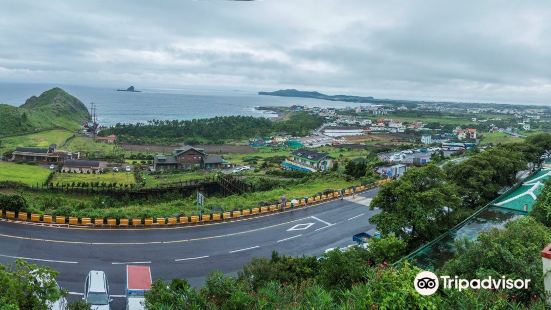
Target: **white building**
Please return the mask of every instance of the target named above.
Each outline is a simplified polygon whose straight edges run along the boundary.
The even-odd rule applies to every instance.
[[[363,128],[355,127],[326,127],[323,131],[325,135],[332,137],[352,136],[356,136],[364,134],[364,132]]]
[[[432,136],[430,135],[423,135],[421,138],[421,143],[426,144],[432,144]]]

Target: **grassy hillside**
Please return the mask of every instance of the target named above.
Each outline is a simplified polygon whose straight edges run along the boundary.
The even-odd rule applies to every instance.
[[[34,96],[28,99],[24,104],[19,107],[15,107],[4,104],[0,104],[0,137],[5,136],[17,135],[57,128],[61,128],[69,130],[77,130],[85,119],[87,119],[89,114],[85,105],[78,99],[59,88],[54,88],[42,93],[39,97]]]

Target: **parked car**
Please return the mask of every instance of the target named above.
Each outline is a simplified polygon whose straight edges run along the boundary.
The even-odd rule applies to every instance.
[[[109,295],[109,287],[106,275],[103,271],[97,271],[93,270],[88,273],[86,280],[84,291],[84,295],[83,299],[89,304],[93,310],[110,310],[110,303],[112,300]]]
[[[114,167],[113,170],[115,172],[119,172],[119,167]]]
[[[131,172],[131,167],[130,166],[126,166],[125,171],[127,172]]]
[[[52,163],[49,167],[50,170],[54,170],[55,169],[55,165],[53,164]]]

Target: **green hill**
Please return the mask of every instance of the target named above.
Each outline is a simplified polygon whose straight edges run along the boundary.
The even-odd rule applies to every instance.
[[[30,98],[20,107],[16,107],[5,104],[0,104],[0,136],[5,136],[16,135],[35,132],[55,128],[61,128],[69,130],[77,130],[88,117],[89,113],[86,107],[80,100],[64,91],[60,88],[54,88],[42,93],[39,97],[34,96]]]

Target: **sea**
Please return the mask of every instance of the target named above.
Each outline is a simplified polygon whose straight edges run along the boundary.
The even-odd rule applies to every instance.
[[[281,97],[260,95],[250,91],[208,88],[195,89],[191,88],[181,89],[141,89],[137,85],[136,89],[141,92],[125,92],[117,91],[116,88],[67,85],[15,83],[0,83],[0,103],[18,106],[22,104],[33,95],[38,96],[43,92],[54,87],[60,87],[86,104],[90,110],[90,103],[95,103],[97,117],[101,125],[110,126],[119,123],[144,123],[150,120],[186,120],[219,116],[239,115],[272,118],[278,115],[270,111],[254,109],[256,107],[301,105],[311,107],[353,107],[354,103],[302,98]]]

